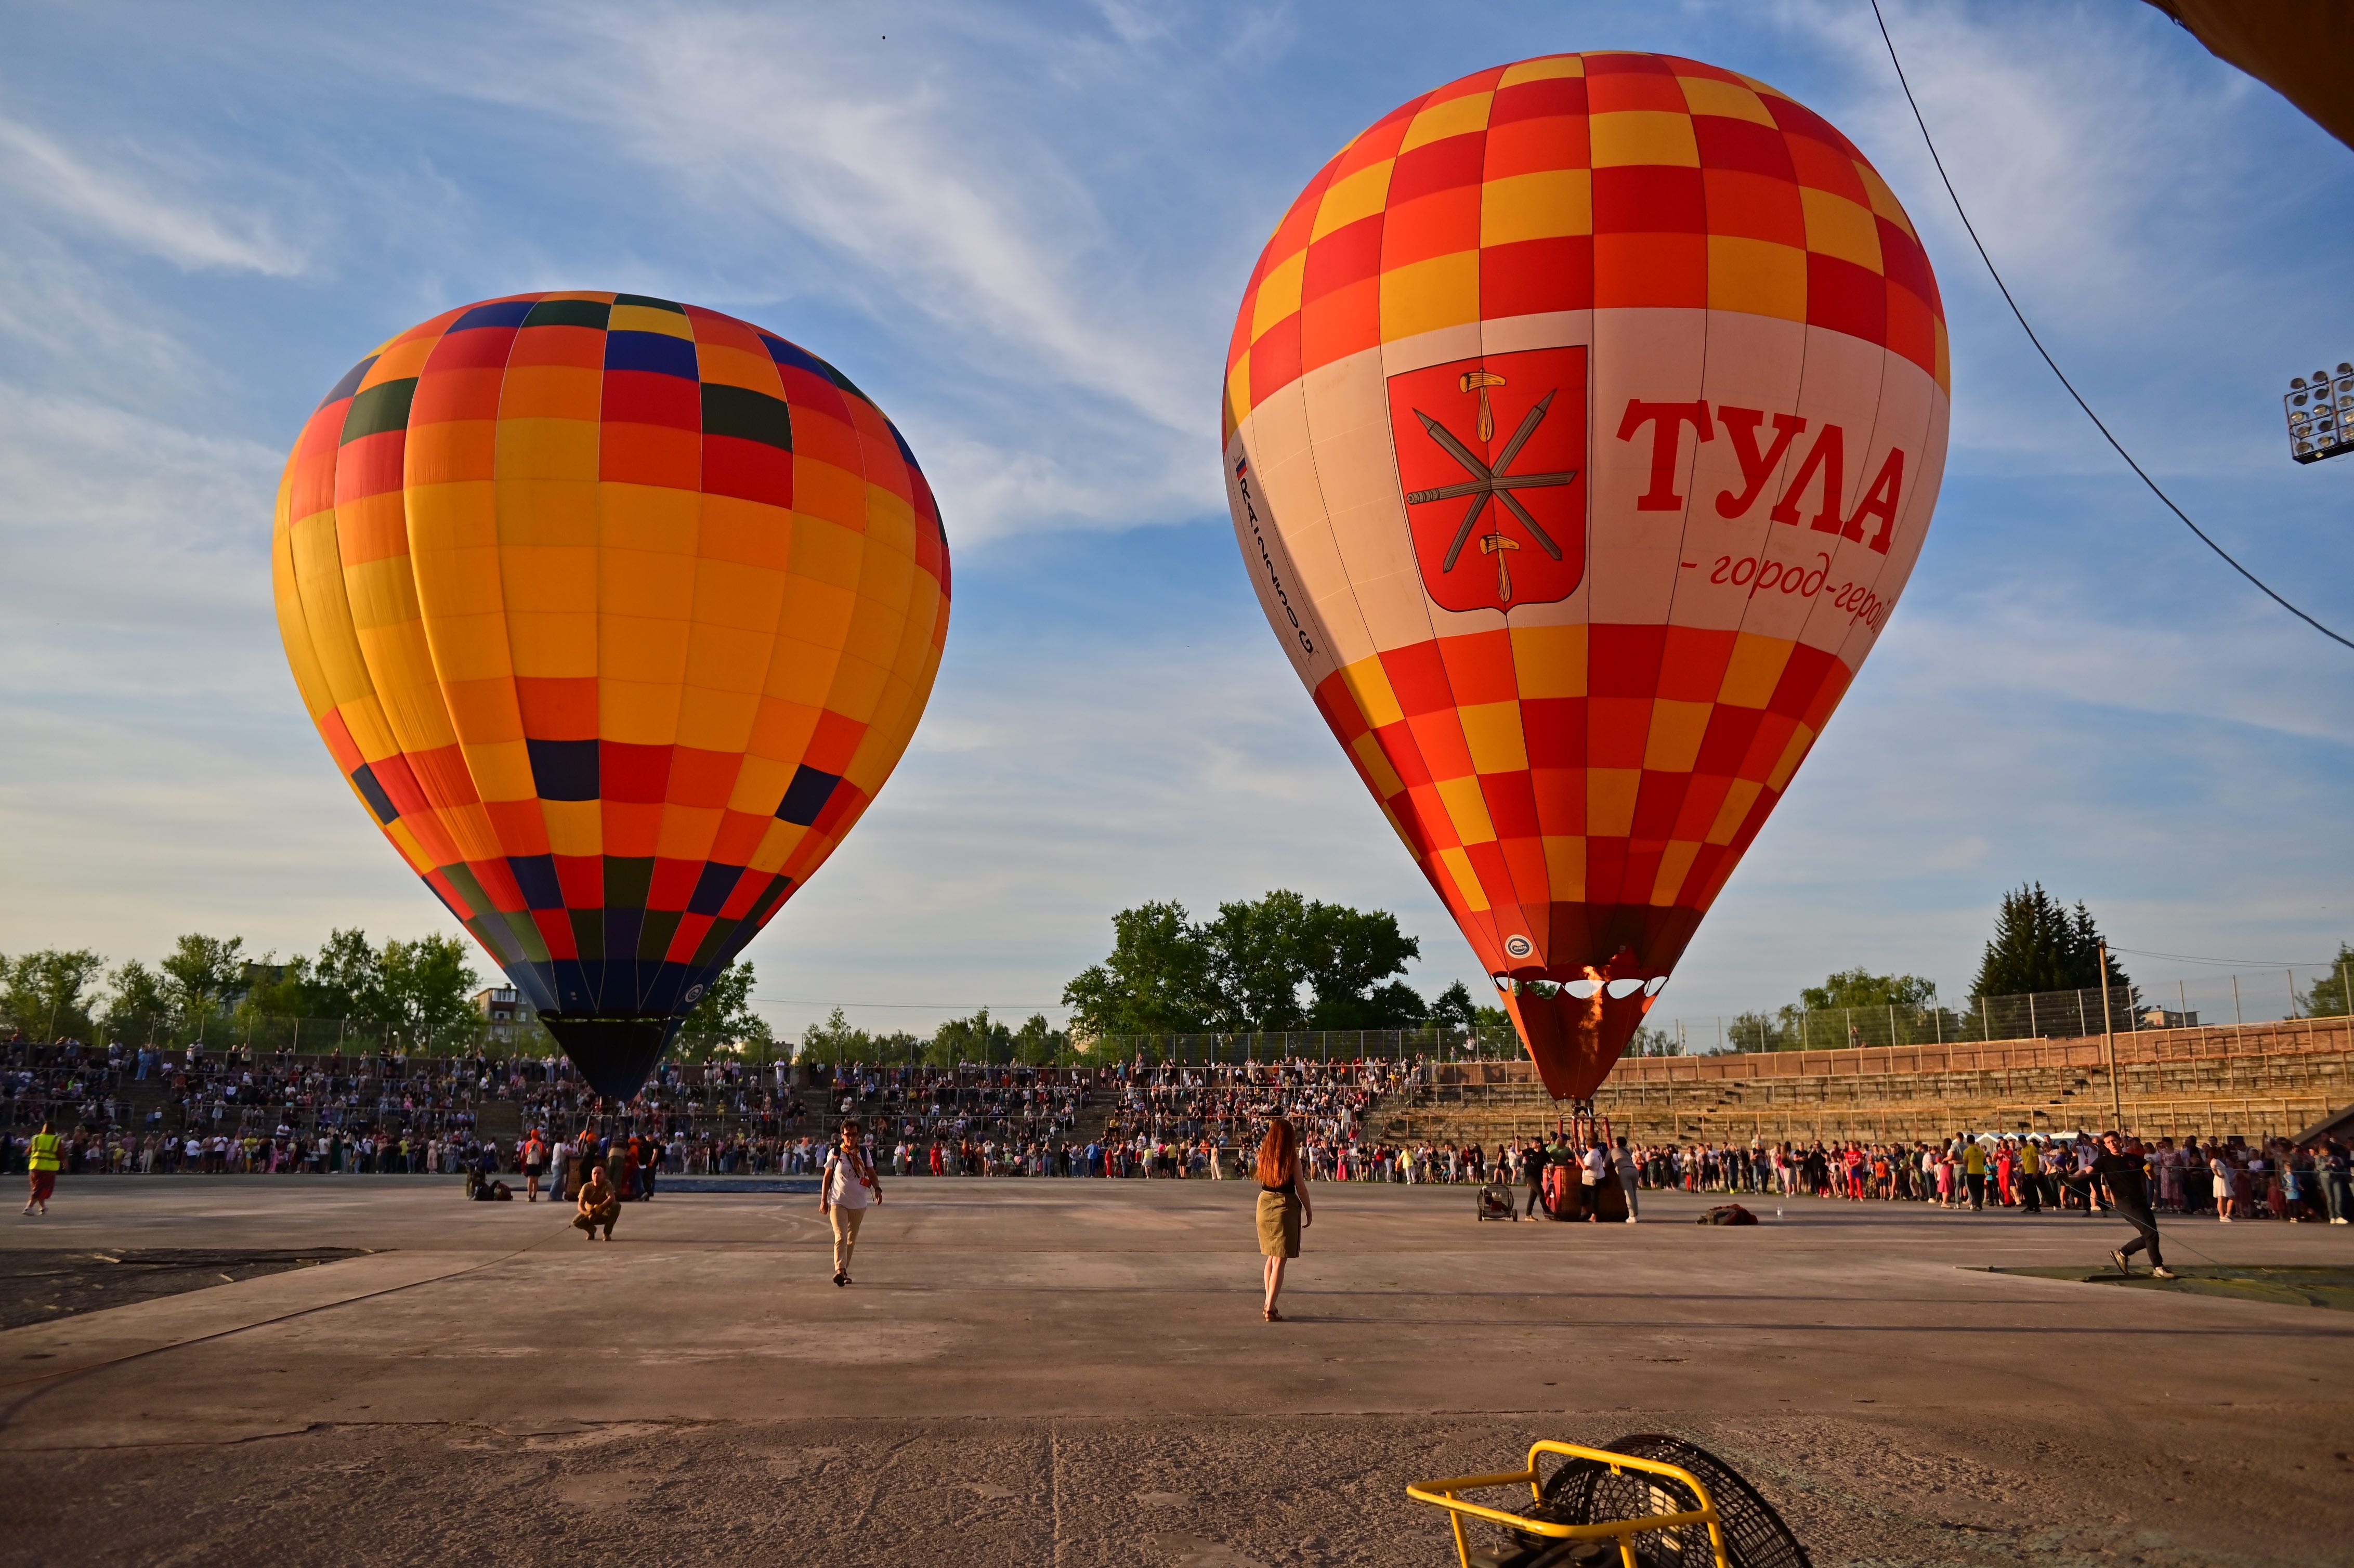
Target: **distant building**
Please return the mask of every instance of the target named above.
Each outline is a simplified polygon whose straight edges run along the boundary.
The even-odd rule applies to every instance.
[[[2180,1012],[2154,1007],[2144,1010],[2139,1016],[2139,1028],[2148,1030],[2190,1028],[2200,1026],[2200,1014],[2195,1011]]]
[[[535,1015],[529,1003],[521,999],[515,987],[492,987],[478,992],[473,999],[474,1007],[489,1025],[489,1037],[495,1042],[511,1043],[515,1039],[521,1027],[533,1022]]]

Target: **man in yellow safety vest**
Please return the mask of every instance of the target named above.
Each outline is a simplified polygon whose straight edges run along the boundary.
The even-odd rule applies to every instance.
[[[24,1213],[28,1215],[36,1213],[46,1215],[48,1200],[52,1194],[63,1163],[62,1140],[55,1132],[53,1124],[46,1122],[30,1141],[29,1159],[30,1193]]]

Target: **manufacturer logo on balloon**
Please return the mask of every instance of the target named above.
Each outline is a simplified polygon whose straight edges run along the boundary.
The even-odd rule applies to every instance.
[[[1586,539],[1586,350],[1583,345],[1485,355],[1400,374],[1388,379],[1394,443],[1420,573],[1426,591],[1443,608],[1460,611],[1553,602],[1574,594],[1583,578]]]
[[[1504,948],[1508,955],[1516,959],[1529,958],[1534,951],[1533,943],[1523,935],[1513,935],[1505,941]]]

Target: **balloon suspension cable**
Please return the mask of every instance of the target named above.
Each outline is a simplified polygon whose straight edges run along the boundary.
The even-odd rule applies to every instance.
[[[2041,342],[1993,262],[1960,200],[1934,143],[1899,58],[1877,0],[1870,2],[1895,74],[1944,185],[1985,267],[2033,347],[2075,403],[2129,468],[2168,510],[2217,556],[2276,604],[2329,639],[2352,651],[2354,642],[2293,604],[2246,568],[2203,530],[2173,501],[2132,456],[2072,383]]]

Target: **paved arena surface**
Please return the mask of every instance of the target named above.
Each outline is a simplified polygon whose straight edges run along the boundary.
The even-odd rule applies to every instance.
[[[866,1225],[852,1289],[831,1286],[824,1228],[808,1195],[680,1193],[625,1210],[615,1245],[585,1242],[559,1206],[462,1203],[451,1180],[224,1178],[69,1180],[46,1221],[0,1219],[0,1248],[376,1248],[362,1256],[0,1332],[0,1563],[783,1563],[1130,1565],[1437,1564],[1451,1561],[1440,1517],[1403,1499],[1409,1478],[1512,1467],[1531,1438],[1678,1431],[1718,1450],[1780,1506],[1820,1564],[2354,1563],[2354,1318],[2340,1312],[1982,1272],[2097,1261],[2128,1232],[2105,1222],[1797,1201],[1756,1229],[1698,1227],[1699,1199],[1649,1195],[1640,1226],[1475,1224],[1469,1190],[1322,1185],[1280,1326],[1259,1320],[1248,1183],[896,1180]],[[2323,1265],[2354,1260],[2347,1227],[2184,1223],[2168,1237],[2173,1261]]]

